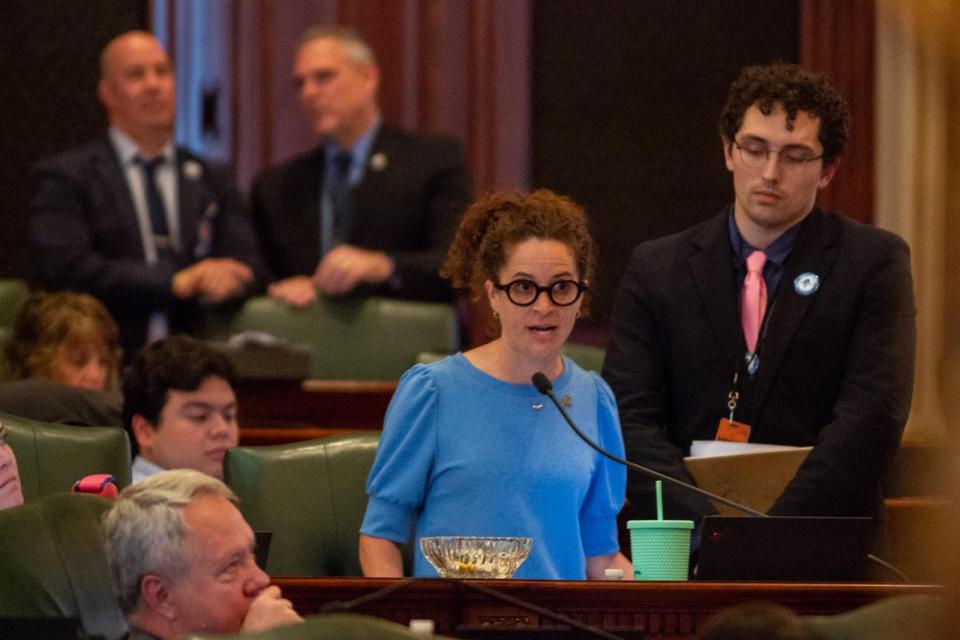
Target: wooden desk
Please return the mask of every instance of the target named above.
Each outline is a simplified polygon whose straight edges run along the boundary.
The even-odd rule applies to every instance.
[[[356,607],[355,611],[407,624],[411,618],[433,618],[438,633],[455,635],[458,629],[531,629],[556,626],[560,624],[543,615],[475,590],[473,586],[493,590],[614,633],[621,631],[643,632],[650,639],[692,637],[701,622],[718,610],[744,602],[761,600],[779,603],[804,614],[830,614],[843,612],[889,596],[907,593],[939,594],[943,589],[935,585],[859,583],[629,582],[498,581],[415,580],[384,596]],[[351,601],[401,583],[395,580],[347,578],[280,578],[273,580],[301,614],[316,613],[330,603]]]
[[[396,387],[396,381],[312,380],[301,381],[283,380],[262,380],[244,379],[238,384],[237,393],[241,425],[259,428],[293,428],[310,427],[329,430],[381,429],[386,409]]]

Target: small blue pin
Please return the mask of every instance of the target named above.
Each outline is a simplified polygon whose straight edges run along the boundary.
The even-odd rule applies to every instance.
[[[820,280],[819,276],[811,272],[804,272],[796,277],[794,280],[794,288],[797,294],[803,296],[807,296],[811,295],[817,291],[820,284]]]

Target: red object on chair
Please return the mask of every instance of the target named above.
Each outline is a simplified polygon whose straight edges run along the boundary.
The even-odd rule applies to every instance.
[[[114,478],[111,474],[94,474],[86,476],[75,482],[72,488],[72,492],[77,493],[85,493],[99,496],[111,499],[115,499],[118,494],[118,488]]]

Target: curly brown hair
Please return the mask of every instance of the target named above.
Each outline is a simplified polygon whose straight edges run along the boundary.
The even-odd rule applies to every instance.
[[[115,381],[120,354],[118,331],[117,326],[107,310],[99,300],[87,294],[68,292],[45,293],[38,292],[32,294],[23,305],[13,323],[10,335],[4,350],[8,378],[15,380],[36,376],[52,378],[54,361],[61,349],[89,345],[99,350],[108,368],[108,386]]]
[[[569,247],[573,254],[579,276],[582,281],[589,281],[594,273],[595,247],[588,230],[588,222],[584,210],[570,199],[546,189],[541,189],[528,194],[517,192],[500,192],[487,195],[470,206],[463,218],[440,272],[443,277],[450,279],[455,289],[468,291],[473,300],[485,299],[485,280],[497,282],[499,272],[507,260],[507,254],[511,247],[528,239],[557,240]]]
[[[745,67],[737,80],[731,85],[720,123],[720,132],[726,143],[730,145],[742,125],[745,112],[755,103],[764,115],[769,115],[778,104],[787,112],[787,127],[791,129],[799,111],[803,111],[820,120],[819,140],[823,147],[823,163],[825,167],[836,161],[843,153],[848,135],[849,111],[846,101],[825,77],[812,74],[796,64],[775,63],[767,65]]]

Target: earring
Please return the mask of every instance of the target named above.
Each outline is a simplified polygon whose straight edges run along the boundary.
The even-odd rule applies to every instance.
[[[497,311],[493,311],[492,315],[495,320],[499,320],[499,315]]]
[[[575,317],[577,319],[581,318],[581,312],[579,311],[577,311]]]

